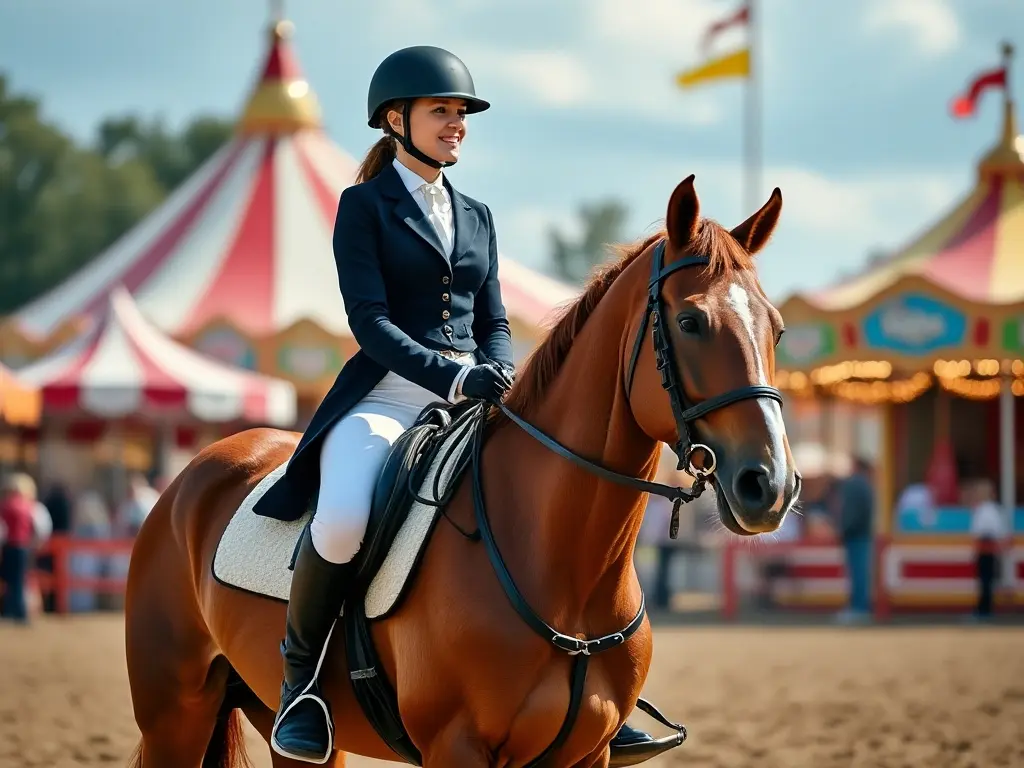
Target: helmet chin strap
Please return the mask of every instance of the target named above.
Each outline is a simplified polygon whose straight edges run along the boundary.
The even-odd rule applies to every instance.
[[[406,134],[402,135],[395,131],[387,120],[383,121],[385,132],[400,141],[404,149],[411,155],[418,160],[433,168],[439,169],[453,165],[457,161],[442,162],[430,157],[414,146],[411,136],[411,124],[410,119],[411,105],[408,101],[403,106],[403,124],[406,128]]]

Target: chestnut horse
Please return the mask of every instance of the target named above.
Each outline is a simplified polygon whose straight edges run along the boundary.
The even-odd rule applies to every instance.
[[[521,595],[539,617],[571,638],[616,634],[641,613],[642,592],[634,567],[634,551],[648,493],[595,474],[593,465],[642,481],[654,478],[662,442],[676,445],[682,465],[711,477],[723,526],[739,535],[775,531],[798,495],[800,484],[785,433],[774,376],[774,348],[783,330],[781,317],[759,287],[753,257],[769,240],[782,208],[778,189],[758,212],[731,231],[701,216],[692,176],[680,183],[669,200],[665,231],[629,249],[595,275],[527,362],[504,404],[509,411],[556,440],[589,468],[554,451],[500,411],[493,411],[482,452],[479,478],[494,540]],[[221,535],[241,501],[265,475],[288,459],[299,438],[295,433],[256,428],[224,439],[203,450],[165,491],[140,531],[131,561],[126,600],[127,661],[135,718],[143,736],[132,765],[148,768],[227,768],[241,763],[240,712],[268,739],[280,691],[285,604],[220,585],[212,576],[212,561]],[[443,522],[435,528],[408,594],[396,614],[372,624],[374,640],[397,697],[404,726],[427,768],[527,766],[557,738],[570,703],[569,676],[575,658],[534,633],[511,603],[483,544]],[[609,766],[609,742],[635,706],[652,660],[652,632],[642,615],[633,634],[606,653],[589,655],[589,669],[574,726],[546,764],[557,766]],[[335,749],[388,760],[398,760],[365,719],[349,685],[341,631],[333,635],[320,677],[336,718]],[[446,509],[451,521],[469,532],[478,524],[469,481],[460,485]],[[276,768],[301,764],[272,755]],[[345,764],[339,750],[328,765]]]

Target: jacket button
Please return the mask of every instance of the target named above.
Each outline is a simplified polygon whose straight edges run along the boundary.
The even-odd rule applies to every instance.
[[[447,324],[443,326],[442,330],[446,335],[450,335],[453,331],[452,327],[451,326]]]
[[[450,313],[447,309],[442,312],[442,317],[445,321],[446,320],[450,318]]]
[[[448,285],[450,283],[450,279],[447,275],[442,277],[442,282],[444,285]]]
[[[446,302],[450,301],[450,295],[447,293],[443,293],[442,296],[442,300]]]

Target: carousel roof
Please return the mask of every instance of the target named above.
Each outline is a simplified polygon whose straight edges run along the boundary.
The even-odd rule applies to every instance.
[[[11,370],[0,364],[0,423],[23,426],[35,424],[38,420],[40,408],[40,397],[37,389],[21,381],[18,375],[14,374]]]
[[[832,287],[816,293],[794,297],[818,309],[843,310],[859,306],[878,294],[904,280],[923,281],[970,302],[987,305],[1024,302],[1024,137],[1018,136],[1013,102],[1006,97],[1001,139],[980,161],[974,189],[937,223],[883,262],[874,264],[862,274],[847,278]]]
[[[203,422],[243,421],[248,423],[290,426],[296,419],[296,394],[293,384],[222,364],[166,337],[144,318],[126,289],[119,287],[112,290],[103,320],[64,348],[18,371],[20,379],[40,389],[44,407],[50,410],[83,410],[102,417],[183,412]]]
[[[190,177],[158,208],[73,277],[16,313],[13,326],[29,337],[46,337],[67,321],[102,309],[112,288],[121,284],[131,293],[146,317],[162,330],[177,337],[189,335],[216,319],[226,320],[250,337],[271,335],[307,318],[334,335],[350,335],[338,284],[332,249],[333,227],[340,190],[353,183],[358,163],[334,144],[322,130],[317,99],[303,77],[289,42],[291,23],[281,20],[271,26],[269,48],[262,72],[238,124],[236,136]],[[502,257],[500,275],[509,318],[533,325],[552,308],[577,294],[575,290]]]

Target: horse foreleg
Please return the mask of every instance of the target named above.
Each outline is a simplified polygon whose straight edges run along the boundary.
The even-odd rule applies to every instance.
[[[241,706],[241,710],[250,723],[260,734],[268,746],[271,756],[271,765],[275,768],[300,768],[310,764],[279,755],[269,748],[272,729],[275,713],[258,700],[254,698]],[[345,753],[336,751],[327,762],[322,764],[328,768],[344,768],[346,764]]]

